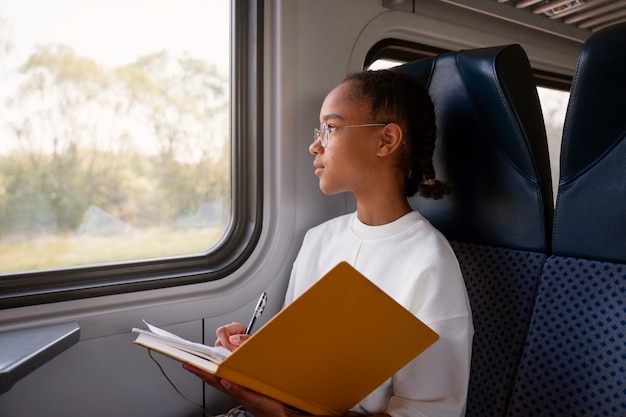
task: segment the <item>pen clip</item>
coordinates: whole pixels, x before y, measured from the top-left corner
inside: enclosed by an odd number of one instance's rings
[[[253,325],[257,318],[259,318],[262,314],[266,305],[267,301],[267,293],[263,292],[257,303],[250,321],[246,329],[245,335],[246,334],[250,334]]]
[[[267,302],[267,293],[263,292],[259,300],[258,301],[254,311],[254,315],[256,319],[257,318],[261,316],[263,312]]]

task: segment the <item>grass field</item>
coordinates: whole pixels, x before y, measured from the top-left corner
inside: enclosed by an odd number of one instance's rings
[[[47,235],[24,239],[0,238],[0,274],[106,263],[167,257],[202,253],[218,242],[224,232],[224,225],[197,229],[173,230],[153,230],[136,232],[132,234],[120,236],[77,236],[72,234],[62,235]]]

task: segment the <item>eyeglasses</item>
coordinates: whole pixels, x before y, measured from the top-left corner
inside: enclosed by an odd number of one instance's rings
[[[362,124],[345,126],[341,126],[327,125],[326,123],[322,123],[319,128],[314,128],[314,142],[320,140],[322,146],[325,147],[328,145],[329,137],[330,133],[340,129],[347,128],[367,127],[382,126],[386,126],[386,123],[380,123]]]

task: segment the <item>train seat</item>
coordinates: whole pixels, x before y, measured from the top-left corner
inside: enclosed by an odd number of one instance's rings
[[[518,44],[500,47],[476,49],[444,54],[403,65],[396,70],[413,73],[426,84],[435,106],[438,134],[434,160],[437,176],[446,180],[453,188],[453,193],[442,200],[416,199],[411,203],[451,240],[471,242],[494,246],[542,252],[548,252],[553,210],[552,187],[545,129],[535,83],[526,54]]]
[[[537,298],[508,415],[512,417],[533,415],[604,416],[626,415],[626,164],[626,123],[624,98],[626,93],[626,24],[619,24],[596,33],[589,38],[582,49],[573,81],[563,137],[559,186],[555,213],[551,256],[547,259],[538,289]]]
[[[624,163],[626,152],[626,24],[613,26],[590,37],[581,52],[571,92],[565,123],[561,155],[561,167],[554,230],[554,251],[556,255],[622,262],[626,256],[626,167]]]
[[[506,410],[521,355],[530,318],[538,279],[549,249],[550,227],[553,211],[552,189],[546,135],[535,83],[526,54],[519,44],[449,53],[409,63],[395,69],[418,76],[427,86],[435,106],[438,131],[437,147],[434,159],[437,176],[451,184],[453,191],[451,195],[436,201],[416,197],[412,202],[451,242],[461,265],[472,307],[475,332],[466,416],[503,416]]]

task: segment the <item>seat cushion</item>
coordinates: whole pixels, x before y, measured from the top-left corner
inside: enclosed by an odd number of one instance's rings
[[[514,250],[467,243],[453,242],[452,244],[462,269],[471,305],[475,330],[466,417],[503,416],[513,385],[516,371],[523,349],[527,329],[529,325],[535,292],[542,266],[546,256],[541,253]]]
[[[546,262],[519,372],[508,416],[626,416],[626,265],[563,257],[550,257]]]

